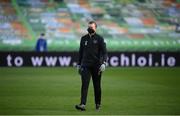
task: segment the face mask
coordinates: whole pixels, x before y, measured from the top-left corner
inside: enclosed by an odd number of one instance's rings
[[[91,34],[95,32],[92,28],[88,28],[87,30],[89,34]]]

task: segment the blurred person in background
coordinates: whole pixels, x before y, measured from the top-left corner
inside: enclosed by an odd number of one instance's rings
[[[39,52],[46,52],[47,50],[47,42],[45,36],[44,32],[43,34],[42,32],[41,34],[37,41],[36,46],[36,51]]]
[[[180,23],[178,19],[176,18],[174,22],[175,24],[175,32],[180,33]]]

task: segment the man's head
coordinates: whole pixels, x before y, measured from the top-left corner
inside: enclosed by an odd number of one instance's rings
[[[88,29],[87,30],[89,34],[92,34],[96,32],[97,25],[95,21],[90,21],[88,24]]]
[[[40,38],[45,39],[45,35],[46,34],[42,33],[40,34]]]

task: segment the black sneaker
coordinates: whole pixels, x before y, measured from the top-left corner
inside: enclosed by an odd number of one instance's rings
[[[96,104],[96,110],[100,110],[100,106],[101,108],[100,104]]]
[[[85,110],[85,105],[81,104],[79,105],[75,105],[75,108],[78,110],[85,111],[86,109]]]

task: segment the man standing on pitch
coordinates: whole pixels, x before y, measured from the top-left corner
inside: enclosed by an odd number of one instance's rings
[[[103,37],[102,37],[96,33],[97,26],[96,22],[92,21],[91,20],[88,24],[88,30],[87,28],[88,33],[81,38],[79,52],[79,61],[77,67],[81,76],[82,85],[81,88],[81,100],[80,104],[75,106],[76,109],[78,110],[85,111],[85,106],[86,104],[88,89],[91,76],[92,78],[94,88],[95,102],[95,106],[97,110],[99,110],[101,105],[101,75],[103,71],[105,71],[107,56],[106,44],[105,43]]]

